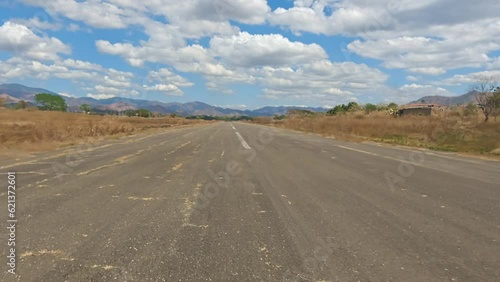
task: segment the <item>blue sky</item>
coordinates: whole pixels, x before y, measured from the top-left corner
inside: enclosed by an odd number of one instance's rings
[[[9,0],[0,2],[0,83],[22,83],[29,86],[46,88],[64,95],[79,97],[87,96],[101,99],[116,96],[172,102],[200,101],[215,105],[237,108],[255,108],[268,105],[330,106],[351,101],[366,103],[408,102],[427,95],[441,95],[450,96],[464,94],[479,77],[500,76],[500,18],[495,11],[500,10],[498,1],[432,0],[414,1],[320,0],[274,1],[256,0],[162,0],[105,0],[76,1],[72,0]]]

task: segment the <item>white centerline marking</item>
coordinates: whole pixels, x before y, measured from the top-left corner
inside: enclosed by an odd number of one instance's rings
[[[240,133],[236,131],[237,132],[235,132],[242,145],[245,149],[251,149],[251,148],[241,135]]]
[[[236,129],[233,125],[234,124],[230,123],[231,126],[235,132],[242,145],[244,149],[249,149],[247,150],[251,149],[251,148],[241,135]],[[223,153],[224,155],[224,152]]]

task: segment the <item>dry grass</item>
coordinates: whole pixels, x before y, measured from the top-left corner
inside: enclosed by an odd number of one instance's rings
[[[275,120],[267,118],[261,118],[253,122],[289,129],[320,134],[326,136],[333,136],[338,139],[349,141],[361,141],[368,140],[412,146],[423,147],[437,150],[457,152],[466,152],[476,154],[489,154],[496,149],[500,148],[500,120],[484,123],[480,114],[469,117],[465,117],[459,108],[442,112],[434,112],[431,117],[417,116],[409,116],[397,118],[390,116],[384,112],[375,112],[368,115],[360,112],[336,116],[317,115],[313,116],[293,115],[284,120]]]
[[[133,134],[147,130],[161,129],[175,126],[186,125],[204,122],[199,120],[188,120],[181,118],[172,118],[168,117],[151,119],[134,117],[96,116],[72,113],[54,112],[11,110],[0,111],[0,154],[5,154],[16,151],[23,152],[31,152],[47,150],[58,148],[64,146],[71,145],[90,137],[101,137],[110,138]]]

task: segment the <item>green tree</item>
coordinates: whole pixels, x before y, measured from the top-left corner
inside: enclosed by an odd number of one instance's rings
[[[355,102],[349,102],[347,106],[346,107],[346,111],[351,112],[353,112],[359,110],[360,108],[359,104]]]
[[[40,93],[35,95],[35,100],[40,110],[55,111],[63,111],[63,112],[67,111],[67,105],[65,101],[61,96],[44,93]]]
[[[350,102],[346,105],[344,104],[338,105],[328,111],[327,112],[328,115],[333,115],[344,114],[348,112],[353,112],[360,109],[360,105],[355,102]]]
[[[149,110],[145,109],[139,109],[136,111],[137,115],[137,116],[142,117],[150,117],[152,114]]]
[[[397,104],[393,102],[392,102],[388,104],[387,107],[389,109],[397,109],[399,108],[398,104]]]
[[[80,109],[85,113],[89,113],[91,110],[91,106],[88,104],[82,104],[81,106],[80,104]]]
[[[369,103],[368,103],[364,105],[364,109],[366,114],[370,114],[372,112],[377,110],[377,106],[373,104]]]
[[[26,109],[28,105],[26,101],[22,100],[21,100],[16,104],[15,108],[18,109]]]
[[[393,102],[392,102],[387,105],[387,111],[388,111],[390,115],[397,117],[398,116],[399,108],[398,104],[397,104]]]
[[[328,115],[336,115],[345,113],[347,110],[347,106],[343,104],[341,105],[337,105],[333,108],[328,111],[327,112]]]

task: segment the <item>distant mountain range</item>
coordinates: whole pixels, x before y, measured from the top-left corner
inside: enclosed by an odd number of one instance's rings
[[[448,96],[426,96],[419,99],[415,101],[410,102],[410,104],[420,103],[435,104],[445,106],[460,105],[467,104],[470,102],[476,102],[475,97],[477,93],[476,91],[471,91],[471,92],[458,96],[446,97]]]
[[[221,116],[272,116],[285,114],[292,109],[298,109],[307,110],[315,112],[324,112],[328,109],[317,107],[298,107],[280,106],[274,107],[270,106],[252,110],[242,110],[219,107],[200,102],[179,103],[173,102],[169,103],[165,103],[157,101],[141,100],[119,97],[99,100],[87,97],[76,98],[63,96],[67,103],[70,111],[78,111],[81,104],[89,104],[94,109],[100,111],[120,111],[140,109],[146,109],[156,113],[169,114],[175,113],[183,116],[198,115]],[[40,93],[59,94],[45,89],[28,87],[20,84],[0,84],[0,97],[8,104],[13,104],[22,100],[26,101],[30,104],[34,104],[34,95]],[[426,96],[414,101],[409,104],[420,103],[437,104],[445,106],[465,104],[471,102],[475,102],[475,97],[476,92],[472,91],[463,95],[450,97],[442,96]]]
[[[101,111],[120,111],[140,109],[146,109],[156,113],[169,114],[175,113],[183,116],[198,115],[221,116],[270,116],[286,114],[290,109],[299,109],[308,110],[316,112],[323,112],[328,110],[324,108],[306,107],[289,107],[285,106],[275,107],[265,107],[254,110],[243,110],[231,109],[213,106],[200,102],[179,103],[173,102],[169,103],[165,103],[157,101],[141,100],[119,97],[99,100],[88,97],[73,98],[60,95],[65,99],[70,111],[80,111],[79,108],[81,104],[88,104],[94,109]],[[35,94],[42,93],[61,95],[54,92],[44,89],[28,87],[20,84],[0,84],[0,98],[4,98],[7,104],[16,103],[21,100],[23,100],[33,104]]]
[[[0,84],[0,94],[5,94],[9,96],[11,96],[10,99],[14,98],[19,100],[23,100],[29,102],[33,102],[34,100],[34,95],[39,93],[58,94],[51,91],[45,89],[28,87],[20,84]]]

